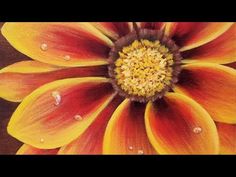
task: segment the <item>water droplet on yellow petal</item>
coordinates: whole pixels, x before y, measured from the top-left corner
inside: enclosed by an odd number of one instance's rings
[[[57,106],[60,104],[61,100],[61,96],[59,92],[57,91],[53,91],[52,93],[52,97],[55,99],[55,103],[53,103]]]
[[[46,51],[48,49],[48,45],[44,43],[43,44],[42,43],[40,47],[42,51]]]

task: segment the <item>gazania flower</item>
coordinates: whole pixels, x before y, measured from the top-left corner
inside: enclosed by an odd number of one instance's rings
[[[32,61],[21,61],[2,69],[0,73],[0,96],[8,101],[21,102],[11,117],[8,127],[9,134],[24,143],[16,154],[179,154],[211,154],[236,153],[236,70],[226,65],[236,61],[236,23],[192,23],[188,22],[174,23],[116,23],[100,22],[98,23],[5,23],[1,31],[10,44],[19,51],[33,59]]]

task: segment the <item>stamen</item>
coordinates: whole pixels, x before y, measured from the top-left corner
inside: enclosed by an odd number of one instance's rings
[[[160,46],[159,41],[151,42],[147,40],[142,39],[141,42],[135,40],[130,46],[124,47],[122,51],[118,53],[120,57],[115,62],[116,67],[115,72],[118,83],[122,89],[132,95],[142,96],[149,97],[154,96],[156,92],[159,92],[164,89],[165,86],[170,84],[172,73],[172,68],[171,68],[173,61],[173,57],[169,57],[169,59],[165,58],[164,54],[168,53],[168,49],[164,46]]]
[[[162,32],[154,30],[139,30],[137,25],[133,24],[137,34],[135,39],[132,41],[126,40],[126,38],[122,38],[117,41],[118,47],[115,45],[111,52],[110,57],[109,74],[112,80],[112,84],[115,89],[122,96],[129,98],[133,101],[145,102],[149,101],[153,101],[161,97],[172,87],[173,83],[177,82],[177,76],[179,72],[178,66],[180,62],[176,62],[182,58],[178,54],[179,58],[175,57],[178,52],[178,51],[173,52],[172,47],[177,47],[175,44],[169,41],[170,39],[165,37],[165,43],[163,43],[162,38]],[[131,39],[133,35],[132,33],[131,36],[127,36],[127,39]],[[122,43],[125,43],[122,48],[121,45]]]

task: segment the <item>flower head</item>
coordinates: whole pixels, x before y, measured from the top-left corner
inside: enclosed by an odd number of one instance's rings
[[[139,23],[119,22],[98,22],[96,23],[5,23],[1,31],[10,44],[19,51],[32,58],[34,60],[18,62],[0,70],[0,97],[10,101],[21,102],[13,114],[8,125],[8,133],[24,143],[17,153],[22,154],[146,154],[203,154],[236,153],[236,108],[236,70],[226,65],[236,62],[236,23],[172,22]]]

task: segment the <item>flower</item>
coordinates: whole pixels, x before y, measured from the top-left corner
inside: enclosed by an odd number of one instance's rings
[[[3,68],[0,72],[0,97],[13,102],[21,102],[13,114],[8,125],[9,134],[24,143],[16,154],[213,154],[236,153],[236,70],[228,65],[236,61],[236,23],[186,22],[141,22],[137,23],[113,22],[102,22],[84,23],[5,23],[1,30],[3,35],[14,48],[33,59],[19,62]]]

